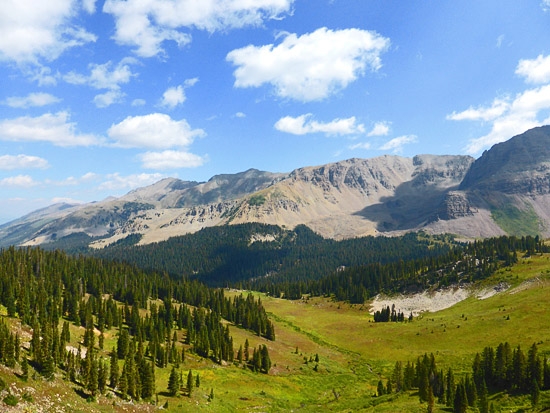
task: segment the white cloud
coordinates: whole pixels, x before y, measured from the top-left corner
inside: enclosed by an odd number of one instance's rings
[[[129,65],[136,62],[134,58],[125,58],[116,67],[112,68],[113,65],[111,61],[104,64],[89,64],[90,75],[84,75],[73,72],[70,72],[62,77],[68,83],[76,85],[87,85],[96,89],[107,89],[108,91],[104,93],[96,95],[93,100],[94,104],[99,108],[104,108],[116,103],[121,103],[125,95],[120,89],[120,85],[128,83],[136,74],[132,73],[131,69]]]
[[[91,14],[95,13],[95,6],[96,0],[84,0],[82,1],[84,10],[88,13]]]
[[[541,5],[541,6],[545,12],[550,11],[550,0],[542,0]]]
[[[159,173],[149,174],[144,173],[140,174],[135,174],[127,176],[122,176],[118,173],[107,175],[105,181],[99,185],[98,189],[110,191],[117,190],[128,190],[149,185],[158,181],[165,176]]]
[[[134,47],[137,55],[144,57],[150,57],[163,53],[162,43],[169,40],[176,42],[180,48],[191,42],[191,36],[179,30],[183,28],[189,29],[194,28],[211,32],[243,27],[253,25],[260,25],[264,20],[278,18],[284,13],[288,13],[294,0],[258,0],[254,1],[246,0],[203,0],[199,1],[179,0],[106,0],[104,6],[103,11],[114,16],[116,23],[116,31],[114,37],[117,43]]]
[[[548,115],[550,108],[550,57],[539,56],[534,60],[525,59],[520,60],[515,73],[524,77],[528,83],[547,83],[535,88],[527,89],[513,97],[508,97],[504,99],[495,99],[491,105],[487,107],[470,108],[465,111],[448,115],[446,119],[455,120],[465,120],[487,122],[491,122],[489,132],[483,136],[470,140],[465,149],[467,153],[475,155],[497,143],[503,142],[513,136],[522,133],[527,130],[550,122]]]
[[[3,0],[0,4],[0,59],[20,63],[30,62],[37,63],[42,59],[50,61],[55,59],[67,49],[96,41],[96,36],[79,27],[72,25],[71,20],[76,14],[78,8],[76,0],[51,0],[47,1],[25,0]]]
[[[4,170],[25,169],[33,168],[44,169],[49,167],[47,160],[39,157],[21,154],[16,156],[12,155],[6,155],[0,156],[0,170]]]
[[[492,104],[488,107],[479,107],[475,108],[471,107],[464,111],[458,113],[454,112],[446,117],[449,120],[453,120],[457,121],[464,120],[472,120],[491,121],[503,115],[509,109],[510,105],[507,99],[495,99]]]
[[[389,134],[390,128],[391,123],[387,122],[376,122],[373,127],[371,131],[366,135],[370,137],[373,136],[386,136]]]
[[[137,147],[165,149],[175,147],[186,147],[190,145],[196,137],[200,137],[205,136],[205,132],[200,129],[192,129],[185,119],[177,121],[165,114],[157,113],[147,115],[134,117],[130,116],[119,123],[111,126],[107,132],[110,138],[116,141],[116,144],[122,147]]]
[[[146,100],[142,99],[134,99],[131,104],[131,105],[135,107],[140,106],[144,106],[146,104]]]
[[[104,93],[96,95],[93,100],[94,104],[99,108],[104,108],[116,103],[122,103],[125,94],[118,90],[110,90]]]
[[[296,135],[301,135],[313,133],[324,133],[330,136],[339,135],[345,135],[360,134],[365,132],[364,125],[355,123],[357,118],[353,117],[342,119],[338,118],[326,123],[311,120],[312,114],[305,114],[295,118],[290,116],[283,117],[276,122],[274,126],[278,131],[289,133]]]
[[[362,149],[367,150],[371,148],[371,143],[369,142],[361,142],[363,143],[359,143],[349,146],[349,149],[354,150],[358,149]]]
[[[535,59],[523,59],[519,61],[517,68],[515,73],[525,78],[528,83],[538,84],[542,84],[550,82],[550,55],[546,56],[540,55]]]
[[[279,45],[249,46],[231,51],[225,58],[238,67],[234,72],[235,79],[234,86],[243,88],[250,87],[258,87],[264,84],[271,84],[274,88],[277,96],[302,101],[321,100],[344,88],[363,74],[367,68],[377,72],[381,66],[381,54],[389,47],[390,41],[374,32],[357,29],[333,30],[322,28],[299,37],[295,34],[287,34]]]
[[[490,133],[470,141],[466,148],[467,153],[474,155],[493,145],[504,141],[515,135],[522,133],[529,129],[549,122],[550,119],[539,119],[541,112],[547,112],[550,108],[550,84],[534,89],[529,89],[517,95],[513,101],[509,103],[508,110],[499,117],[492,121]]]
[[[169,108],[173,108],[182,103],[185,102],[186,98],[184,91],[183,86],[179,85],[179,86],[170,88],[165,91],[161,100],[161,105]]]
[[[38,182],[34,181],[33,178],[27,175],[19,175],[17,176],[4,178],[0,180],[0,186],[14,187],[29,188],[38,185]]]
[[[240,118],[245,118],[246,116],[246,114],[242,112],[237,112],[235,115],[235,117]]]
[[[68,112],[62,111],[55,114],[49,113],[36,117],[25,116],[13,119],[7,119],[0,121],[0,140],[22,142],[48,142],[58,146],[87,146],[101,144],[101,139],[93,135],[81,134],[76,133],[76,123],[68,121],[71,119]]]
[[[33,81],[37,82],[39,86],[55,86],[59,77],[59,73],[52,74],[51,68],[41,65],[37,65],[26,71],[26,75]]]
[[[137,76],[131,70],[129,63],[135,63],[135,59],[123,59],[118,65],[111,70],[113,65],[111,61],[104,64],[89,64],[90,74],[88,75],[84,75],[73,72],[70,72],[62,77],[63,79],[70,84],[81,85],[88,85],[96,89],[110,89],[112,90],[119,89],[121,84],[128,83],[132,77]]]
[[[496,43],[496,47],[500,49],[502,45],[506,35],[502,34],[498,36]]]
[[[398,153],[402,150],[404,145],[418,142],[417,141],[417,137],[414,135],[406,135],[400,137],[394,138],[387,142],[378,149],[383,150],[390,150],[394,152],[394,153]]]
[[[204,164],[205,160],[203,157],[190,153],[182,151],[166,150],[168,151],[156,152],[149,152],[140,155],[140,158],[143,163],[143,167],[149,169],[161,170],[187,168],[192,168],[200,166]]]
[[[55,103],[60,102],[60,99],[50,94],[46,93],[31,93],[28,95],[23,97],[17,96],[9,97],[5,100],[5,104],[11,107],[16,108],[20,108],[39,107],[44,106]]]

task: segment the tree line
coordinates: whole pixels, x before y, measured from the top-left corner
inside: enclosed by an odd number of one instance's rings
[[[550,251],[550,247],[541,242],[538,237],[510,237],[505,236],[468,243],[457,244],[437,255],[428,255],[407,260],[401,259],[387,263],[377,262],[356,266],[340,268],[321,278],[302,281],[276,282],[269,277],[244,283],[246,287],[290,299],[299,299],[305,294],[312,296],[333,296],[336,300],[359,304],[379,293],[418,292],[433,287],[442,287],[487,278],[500,268],[514,264],[518,259],[519,254],[529,255]]]

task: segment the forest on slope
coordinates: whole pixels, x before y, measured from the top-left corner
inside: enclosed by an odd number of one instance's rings
[[[341,268],[354,267],[375,263],[384,264],[399,261],[408,261],[413,259],[438,257],[449,253],[453,247],[448,241],[449,237],[428,237],[421,234],[411,233],[398,237],[364,237],[339,241],[323,238],[304,225],[297,226],[294,230],[287,230],[277,226],[253,223],[218,227],[206,228],[194,234],[177,237],[158,243],[143,245],[130,245],[139,239],[133,238],[122,240],[119,244],[99,250],[88,252],[96,256],[131,263],[141,268],[165,271],[173,277],[195,279],[213,287],[242,286],[248,281],[265,277],[274,283],[297,282],[321,278]]]

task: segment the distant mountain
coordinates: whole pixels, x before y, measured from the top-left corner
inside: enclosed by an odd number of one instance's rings
[[[289,228],[304,224],[325,237],[339,239],[381,234],[391,235],[420,230],[432,233],[452,233],[466,237],[487,237],[505,234],[550,236],[550,125],[530,130],[494,146],[477,159],[467,156],[418,155],[412,158],[385,156],[369,159],[351,159],[320,166],[300,168],[286,174],[266,172],[253,169],[240,173],[216,175],[207,182],[191,182],[168,178],[147,187],[137,189],[119,198],[82,205],[59,205],[35,212],[0,227],[0,245],[36,245],[55,241],[77,234],[90,238],[94,247],[101,247],[122,239],[131,234],[139,234],[142,243],[156,242],[178,235],[195,232],[206,227],[252,222],[271,224]]]

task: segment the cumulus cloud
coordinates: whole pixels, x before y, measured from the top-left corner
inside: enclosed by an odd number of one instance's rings
[[[62,111],[55,114],[49,113],[36,117],[25,116],[13,119],[0,120],[0,140],[6,141],[25,142],[48,142],[58,146],[87,146],[101,144],[101,139],[93,135],[87,134],[79,134],[76,130],[76,124],[70,121],[70,116],[68,112]]]
[[[122,102],[124,98],[125,94],[119,90],[110,90],[104,93],[96,95],[93,100],[94,104],[99,108],[105,108],[113,104]]]
[[[4,155],[0,156],[0,170],[28,169],[33,168],[44,169],[49,167],[47,160],[39,157],[21,154],[17,155]]]
[[[122,176],[118,173],[107,175],[105,181],[101,183],[98,187],[99,190],[106,190],[110,191],[117,190],[127,190],[150,185],[165,177],[159,173],[148,174],[144,173],[140,174],[134,174],[126,176]]]
[[[509,104],[508,99],[503,99],[499,98],[494,100],[490,106],[482,107],[471,107],[461,112],[454,112],[446,117],[449,120],[472,120],[491,121],[503,115],[509,108]]]
[[[161,100],[161,105],[166,107],[173,108],[176,106],[185,102],[186,98],[183,87],[180,84],[179,86],[170,88],[165,91]]]
[[[418,142],[417,141],[417,137],[414,135],[406,135],[400,137],[394,138],[387,142],[378,149],[383,150],[387,150],[395,152],[393,153],[398,153],[402,151],[404,145]]]
[[[330,136],[360,134],[365,132],[364,125],[362,124],[357,124],[355,116],[353,117],[342,119],[338,118],[326,123],[316,121],[312,119],[313,114],[306,114],[296,117],[287,116],[280,119],[275,123],[274,127],[279,131],[289,133],[296,135],[302,135],[314,133],[324,133]]]
[[[200,166],[204,164],[205,160],[203,157],[183,151],[167,150],[160,152],[148,152],[140,155],[143,167],[147,169],[163,170],[185,168],[192,168]]]
[[[8,106],[15,108],[20,108],[39,107],[49,105],[55,103],[60,102],[60,99],[50,94],[46,93],[31,93],[28,95],[23,97],[19,96],[8,97],[4,103]]]
[[[91,64],[87,67],[90,69],[90,75],[84,75],[74,72],[70,72],[62,77],[66,82],[77,85],[88,85],[96,89],[118,89],[121,85],[129,82],[132,77],[137,75],[131,72],[130,64],[137,62],[133,59],[124,59],[113,68],[113,63],[110,61],[104,64]]]
[[[120,89],[122,84],[128,83],[135,75],[130,68],[130,64],[135,63],[135,58],[127,59],[122,60],[119,64],[114,67],[111,61],[104,64],[89,64],[90,74],[84,75],[74,72],[70,72],[62,77],[68,83],[76,85],[87,85],[95,89],[108,89],[106,93],[96,95],[93,101],[97,107],[102,108],[107,107],[115,103],[120,103],[125,95]]]
[[[375,136],[385,136],[389,134],[390,130],[390,125],[392,125],[388,122],[376,122],[370,132],[366,135],[370,137]]]
[[[34,181],[33,178],[27,175],[20,175],[16,176],[4,178],[0,180],[0,186],[5,187],[12,187],[29,188],[38,185],[38,182]]]
[[[106,0],[102,11],[114,16],[116,27],[114,38],[119,44],[135,47],[135,53],[143,57],[150,57],[163,53],[162,43],[166,41],[174,41],[181,47],[191,42],[191,35],[180,30],[195,28],[211,32],[254,25],[260,25],[265,20],[277,18],[290,11],[293,0],[269,0],[247,1],[207,0],[198,1],[180,0]]]
[[[115,142],[118,146],[125,147],[134,147],[166,149],[176,147],[186,147],[190,145],[195,138],[205,136],[205,132],[201,129],[192,129],[188,122],[184,119],[178,121],[165,114],[157,113],[141,116],[129,116],[121,122],[110,127],[107,133]]]
[[[544,56],[540,55],[535,59],[523,59],[519,61],[517,68],[515,73],[525,78],[528,83],[538,84],[542,84],[550,82],[550,56]]]
[[[67,49],[96,41],[96,36],[77,26],[71,25],[71,20],[76,14],[78,9],[76,0],[54,0],[46,1],[24,0],[5,0],[0,3],[0,60],[13,61],[17,63],[37,63],[43,59],[50,61],[55,59]]]
[[[454,112],[446,118],[453,120],[464,120],[490,122],[490,131],[483,136],[470,140],[465,149],[467,153],[475,155],[497,143],[504,141],[531,128],[550,122],[548,115],[550,108],[550,61],[549,57],[540,56],[533,60],[520,60],[515,73],[524,77],[527,83],[547,83],[538,87],[524,90],[513,97],[509,97],[502,99],[495,99],[491,105],[484,107],[471,108],[459,113]]]
[[[314,32],[300,36],[288,33],[278,45],[271,44],[263,46],[249,46],[231,51],[225,58],[237,67],[234,73],[235,79],[234,86],[239,88],[258,87],[271,83],[277,96],[306,102],[324,99],[342,89],[362,75],[368,69],[376,72],[381,66],[381,55],[389,46],[390,40],[374,32],[357,29],[333,30],[321,28]]]

